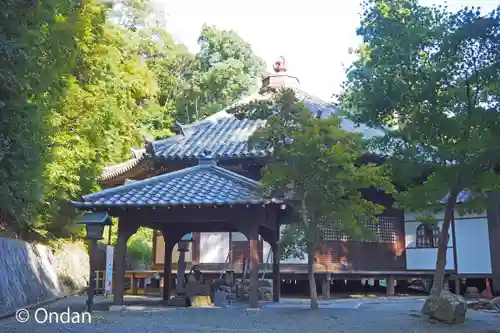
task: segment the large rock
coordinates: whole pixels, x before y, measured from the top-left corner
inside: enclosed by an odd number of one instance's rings
[[[427,298],[422,309],[422,313],[434,319],[450,324],[459,324],[465,322],[466,317],[467,305],[465,300],[462,296],[454,294],[448,291],[442,291],[439,296],[431,295]]]
[[[83,243],[79,242],[80,243],[69,243],[65,244],[55,252],[54,259],[54,265],[61,280],[67,285],[72,284],[72,288],[78,290],[87,287],[89,279],[90,266],[88,253]]]

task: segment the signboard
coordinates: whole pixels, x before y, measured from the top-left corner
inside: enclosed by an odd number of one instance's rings
[[[110,245],[109,244],[106,248],[106,266],[105,287],[105,294],[112,293],[112,288],[113,268],[113,261],[114,247]]]

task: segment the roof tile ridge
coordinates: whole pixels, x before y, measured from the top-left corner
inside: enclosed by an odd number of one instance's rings
[[[195,172],[208,167],[205,165],[197,165],[194,166],[159,175],[145,179],[139,180],[125,184],[115,187],[102,190],[98,192],[85,195],[81,197],[81,201],[90,201],[103,196],[104,195],[117,194],[123,191],[149,185],[158,181],[159,180],[174,178],[185,174],[189,172]]]

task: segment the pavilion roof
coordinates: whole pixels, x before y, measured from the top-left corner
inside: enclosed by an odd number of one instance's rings
[[[199,165],[192,167],[146,179],[136,181],[120,186],[108,189],[82,197],[81,201],[72,204],[81,208],[159,206],[194,205],[252,204],[268,203],[274,201],[265,199],[262,195],[262,185],[258,182],[217,166],[213,159],[202,159]]]

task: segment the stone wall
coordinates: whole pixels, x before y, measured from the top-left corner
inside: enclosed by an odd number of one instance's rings
[[[30,244],[22,241],[3,238],[0,238],[0,314],[9,311],[55,297],[64,296],[71,290],[67,287],[70,283],[75,288],[80,288],[87,285],[89,271],[88,254],[82,244],[67,244],[59,250],[54,252],[51,248],[38,244]]]

